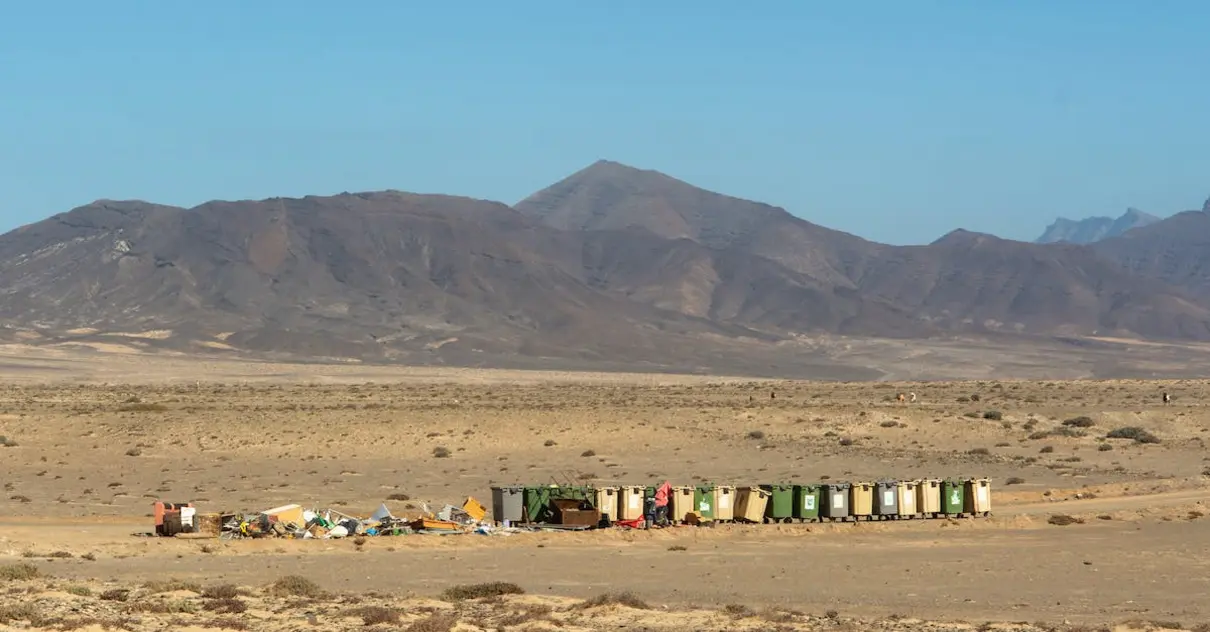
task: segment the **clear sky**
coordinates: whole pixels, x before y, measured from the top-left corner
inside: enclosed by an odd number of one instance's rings
[[[1128,205],[1161,215],[1199,207],[1210,191],[1210,3],[1197,1],[1055,0],[895,0],[858,2],[677,0],[393,2],[86,0],[0,3],[0,231],[102,198],[136,198],[189,207],[209,199],[261,198],[390,188],[467,195],[512,203],[602,157],[658,170],[713,190],[775,204],[811,221],[889,243],[926,243],[957,227],[1031,240],[1056,216],[1119,215]]]

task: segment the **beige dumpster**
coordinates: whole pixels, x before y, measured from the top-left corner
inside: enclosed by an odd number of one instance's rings
[[[965,507],[966,513],[981,515],[988,515],[991,510],[990,480],[986,478],[975,478],[966,480]]]
[[[919,481],[910,480],[908,481],[899,481],[898,486],[898,511],[900,519],[913,519],[919,516],[919,509],[917,503]]]
[[[851,503],[850,501],[851,515],[858,520],[869,520],[873,512],[873,491],[874,487],[873,483],[867,482],[854,482],[851,488]]]
[[[918,481],[916,509],[920,513],[927,517],[934,517],[941,513],[942,509],[941,498],[941,491],[942,483],[940,479],[923,479]]]
[[[621,487],[618,500],[618,520],[637,520],[644,518],[645,487],[641,486],[626,485]]]
[[[714,494],[715,505],[714,510],[714,518],[718,521],[733,521],[735,518],[735,497],[736,487],[727,485],[720,485],[715,487]]]
[[[602,517],[607,516],[610,521],[618,520],[619,498],[619,488],[611,486],[596,488],[596,509],[601,513]]]
[[[669,501],[670,505],[669,518],[673,523],[682,523],[686,521],[689,514],[695,512],[694,501],[694,488],[690,486],[673,486],[671,497]]]
[[[740,487],[736,490],[735,519],[751,523],[762,523],[771,493],[759,487]]]

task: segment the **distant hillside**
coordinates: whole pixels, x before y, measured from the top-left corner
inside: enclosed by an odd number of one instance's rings
[[[513,206],[454,196],[382,192],[208,203],[189,210],[137,201],[98,201],[0,236],[0,329],[8,340],[30,332],[58,341],[120,341],[126,345],[235,353],[469,365],[551,366],[560,362],[615,367],[818,376],[817,359],[793,346],[806,337],[825,334],[906,339],[966,333],[1040,336],[1098,334],[1176,340],[1210,340],[1210,299],[1204,292],[1204,217],[1166,220],[1099,243],[1098,247],[1028,244],[958,230],[927,246],[893,247],[813,224],[776,207],[705,191],[660,173],[601,161]]]
[[[1064,218],[1059,218],[1049,226],[1034,242],[1041,244],[1064,242],[1078,244],[1090,244],[1107,238],[1119,236],[1132,229],[1149,225],[1158,222],[1160,218],[1130,207],[1122,216],[1115,219],[1104,216],[1092,217],[1077,221]]]
[[[1197,211],[1186,211],[1115,238],[1105,240],[1094,245],[1095,250],[1104,257],[1116,262],[1126,271],[1181,288],[1194,295],[1210,301],[1210,199]]]

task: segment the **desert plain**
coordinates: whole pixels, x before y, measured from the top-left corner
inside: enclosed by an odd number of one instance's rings
[[[995,380],[928,382],[828,382],[725,377],[273,363],[151,354],[37,353],[14,345],[0,351],[0,629],[177,630],[395,629],[422,632],[457,630],[1210,630],[1210,485],[1208,380]],[[288,503],[367,514],[384,502],[400,516],[474,497],[490,505],[490,486],[515,483],[692,484],[701,481],[737,484],[985,475],[993,480],[993,514],[985,518],[831,524],[730,525],[497,536],[408,536],[331,540],[201,540],[148,537],[152,501],[193,501],[201,511],[257,511]],[[898,392],[916,393],[916,402],[896,402]]]

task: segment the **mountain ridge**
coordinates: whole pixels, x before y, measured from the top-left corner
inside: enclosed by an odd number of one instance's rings
[[[400,362],[474,364],[516,357],[534,363],[562,357],[587,362],[755,371],[787,359],[781,347],[805,336],[827,335],[911,339],[970,334],[1035,336],[1112,335],[1169,340],[1210,340],[1210,306],[1183,276],[1162,282],[1154,269],[1109,248],[1010,241],[959,229],[923,246],[889,246],[811,223],[775,206],[714,193],[655,171],[600,160],[512,205],[462,196],[384,191],[208,202],[187,209],[139,200],[99,200],[0,235],[0,321],[11,329],[32,328],[60,338],[74,331],[121,331],[141,345]],[[161,340],[132,334],[170,329]]]
[[[1121,235],[1133,229],[1154,224],[1162,219],[1158,217],[1130,207],[1119,217],[1098,216],[1088,217],[1081,220],[1073,220],[1061,217],[1048,226],[1034,242],[1042,244],[1066,242],[1066,243],[1089,244]]]

